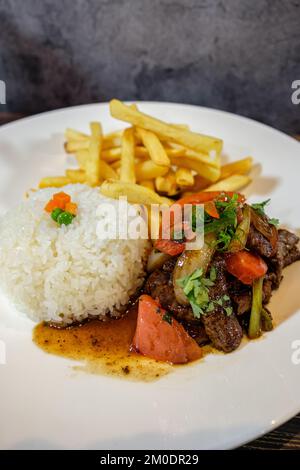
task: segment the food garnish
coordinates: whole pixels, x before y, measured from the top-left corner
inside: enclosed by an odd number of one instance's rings
[[[45,207],[45,211],[51,214],[51,218],[59,225],[70,225],[77,214],[78,209],[77,204],[71,201],[71,197],[67,194],[63,192],[60,192],[53,195],[52,199],[47,203]]]

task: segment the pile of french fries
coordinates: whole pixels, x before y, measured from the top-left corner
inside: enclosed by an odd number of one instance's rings
[[[122,195],[127,196],[129,202],[144,204],[172,203],[172,198],[197,192],[214,190],[237,191],[247,185],[251,180],[248,174],[252,166],[252,157],[247,157],[225,165],[221,165],[222,139],[192,132],[187,125],[166,123],[143,113],[134,105],[127,105],[113,98],[110,104],[110,111],[112,116],[131,125],[125,129],[104,135],[100,122],[90,122],[90,135],[68,128],[65,132],[65,151],[69,154],[74,154],[78,165],[78,169],[68,169],[63,176],[42,178],[38,187],[60,187],[73,183],[83,183],[93,186],[100,186],[103,195],[116,198]]]

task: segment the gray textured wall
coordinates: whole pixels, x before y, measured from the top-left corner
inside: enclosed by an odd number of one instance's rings
[[[290,132],[300,131],[300,105],[296,106],[291,103],[291,82],[300,78],[300,2],[295,0],[61,0],[0,0],[0,78],[7,83],[7,111],[34,113],[54,108],[89,102],[106,101],[111,98],[176,101],[204,105],[243,114]]]

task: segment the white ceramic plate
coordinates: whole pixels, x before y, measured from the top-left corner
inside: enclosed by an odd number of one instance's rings
[[[300,411],[300,353],[293,349],[300,339],[300,305],[299,286],[300,262],[286,269],[284,279],[279,290],[274,294],[270,307],[278,323],[277,328],[258,341],[246,343],[231,355],[209,355],[200,363],[181,368],[155,382],[149,383],[137,383],[109,377],[73,372],[73,361],[45,354],[31,342],[33,323],[14,311],[5,298],[0,298],[0,345],[6,346],[6,365],[0,365],[0,448],[19,448],[149,449],[214,449],[235,447],[270,430]],[[141,110],[170,122],[187,123],[194,130],[222,137],[225,143],[225,153],[233,159],[252,154],[262,166],[262,175],[258,176],[246,192],[254,200],[273,199],[268,211],[295,231],[300,225],[299,183],[300,167],[299,143],[279,132],[256,122],[223,112],[185,105],[153,103],[140,103]],[[12,209],[28,188],[35,187],[42,176],[62,173],[70,156],[66,159],[63,149],[63,132],[66,126],[88,131],[88,121],[101,120],[106,132],[120,128],[120,123],[109,116],[108,105],[88,105],[51,112],[4,126],[0,130],[0,210]]]

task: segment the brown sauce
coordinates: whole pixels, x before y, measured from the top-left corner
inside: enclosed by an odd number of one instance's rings
[[[131,351],[130,348],[136,326],[137,312],[135,308],[131,308],[125,316],[117,320],[113,319],[105,321],[93,320],[83,324],[63,329],[54,328],[43,323],[36,326],[33,333],[33,340],[35,344],[46,352],[75,360],[82,361],[82,365],[74,366],[74,370],[81,370],[96,374],[102,374],[126,378],[132,380],[153,381],[169,373],[175,368],[171,365],[153,360]]]

